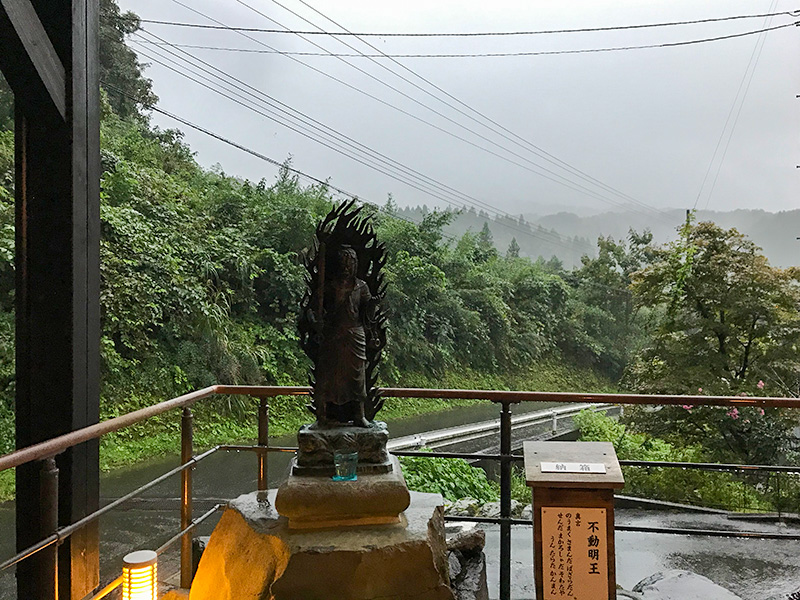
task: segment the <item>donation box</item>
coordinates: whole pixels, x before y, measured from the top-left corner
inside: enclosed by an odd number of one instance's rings
[[[614,490],[623,487],[624,479],[612,444],[608,442],[549,442],[525,442],[523,446],[526,483],[532,488],[534,547],[534,574],[537,600],[614,600],[616,592],[614,534]]]

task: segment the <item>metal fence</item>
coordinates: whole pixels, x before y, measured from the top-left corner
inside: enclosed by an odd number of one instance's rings
[[[0,472],[36,461],[42,473],[42,489],[49,499],[42,521],[50,524],[50,530],[43,532],[41,540],[0,564],[0,571],[5,571],[20,562],[34,557],[48,561],[48,572],[57,579],[57,546],[71,535],[125,502],[173,476],[180,474],[181,530],[159,549],[161,553],[179,540],[181,545],[180,587],[189,588],[192,577],[192,534],[199,524],[215,513],[217,506],[195,519],[192,510],[192,471],[195,465],[218,451],[251,451],[257,455],[257,490],[267,490],[267,454],[271,452],[294,452],[296,448],[268,446],[269,397],[289,395],[309,395],[309,387],[269,386],[235,386],[215,385],[15,451],[0,457]],[[68,526],[57,527],[58,499],[58,472],[53,457],[72,447],[178,408],[182,409],[181,426],[181,465]],[[788,398],[771,398],[568,393],[484,390],[444,390],[413,388],[385,388],[381,390],[384,397],[485,400],[500,405],[499,454],[439,452],[395,452],[399,455],[489,460],[500,464],[500,518],[447,516],[448,520],[460,520],[500,524],[500,574],[499,595],[502,600],[510,600],[511,580],[511,525],[531,525],[528,521],[512,518],[511,509],[512,467],[523,458],[512,453],[512,405],[527,402],[588,403],[651,405],[683,405],[744,406],[800,408],[800,400]],[[194,455],[192,404],[214,396],[227,394],[250,396],[259,399],[257,445],[219,445],[198,455]],[[799,468],[767,466],[621,461],[625,467],[694,469],[756,473],[800,473]],[[642,527],[616,527],[620,530],[719,536],[800,539],[795,535],[734,531],[657,529]],[[94,596],[93,600],[104,597],[121,584],[121,578],[112,582]]]

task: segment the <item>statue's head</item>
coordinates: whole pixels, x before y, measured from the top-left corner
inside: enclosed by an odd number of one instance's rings
[[[343,276],[351,277],[356,275],[358,263],[357,252],[351,247],[345,246],[338,251],[339,264]]]

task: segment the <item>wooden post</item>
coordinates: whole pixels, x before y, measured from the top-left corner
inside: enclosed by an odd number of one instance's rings
[[[537,600],[565,600],[578,597],[582,600],[613,600],[616,596],[615,552],[614,543],[614,490],[625,484],[612,444],[604,442],[524,442],[524,453],[526,482],[532,489],[534,544],[534,575]]]
[[[16,321],[16,445],[20,448],[99,422],[99,175],[98,0],[0,0],[0,67],[15,95]],[[56,458],[59,473],[58,524],[64,526],[96,510],[99,504],[99,447],[96,441],[73,448]],[[78,530],[59,548],[59,599],[84,599],[100,582],[97,524]],[[20,550],[40,540],[42,506],[54,499],[40,497],[40,474],[34,464],[16,469],[17,546]],[[35,561],[22,561],[17,572],[18,598],[37,599],[37,581],[54,576]]]

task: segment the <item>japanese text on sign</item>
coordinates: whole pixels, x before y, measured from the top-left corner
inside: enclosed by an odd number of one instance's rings
[[[606,474],[606,466],[602,463],[578,463],[556,462],[541,462],[540,464],[542,473],[551,473],[555,472],[572,473],[602,474]]]
[[[541,511],[543,564],[543,584],[544,600],[608,600],[608,555],[606,519],[606,509],[565,507],[543,507]]]

